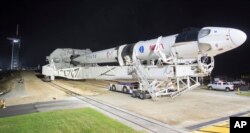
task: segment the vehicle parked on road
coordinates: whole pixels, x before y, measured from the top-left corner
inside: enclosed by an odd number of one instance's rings
[[[137,82],[117,82],[119,83],[111,84],[110,85],[110,90],[113,91],[124,92],[122,93],[132,94],[133,90],[134,89],[138,89],[139,83]]]
[[[214,82],[216,83],[208,84],[208,89],[211,90],[220,90],[229,91],[233,91],[234,89],[234,85],[232,83],[228,82]]]

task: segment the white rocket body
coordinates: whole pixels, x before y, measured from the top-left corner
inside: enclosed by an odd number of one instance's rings
[[[239,46],[245,42],[247,37],[245,33],[239,30],[231,28],[209,27],[203,27],[205,28],[185,32],[165,37],[162,37],[158,46],[160,49],[160,51],[166,55],[167,58],[173,55],[179,59],[196,59],[198,54],[202,53],[211,56],[215,56],[235,48]],[[156,60],[160,57],[155,53],[155,50],[157,39],[151,39],[153,40],[141,41],[134,44],[118,46],[118,47],[99,51],[80,56],[74,59],[73,60],[82,64],[105,63],[110,63],[119,62],[120,66],[126,65],[126,61],[130,60],[133,61],[137,59],[148,61],[151,60]]]

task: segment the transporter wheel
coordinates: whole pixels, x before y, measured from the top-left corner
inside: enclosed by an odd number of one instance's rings
[[[128,94],[129,92],[128,88],[125,86],[123,86],[122,92]]]
[[[210,90],[214,89],[210,86],[207,88]]]
[[[135,98],[137,97],[137,91],[133,91],[132,93],[132,97]]]
[[[230,90],[229,86],[228,88],[227,86],[225,89],[226,92],[229,92]]]
[[[143,100],[147,97],[146,96],[145,92],[140,92],[139,97],[139,98]]]
[[[112,91],[116,91],[116,86],[114,85],[112,85],[111,89]]]
[[[42,78],[42,81],[47,82],[51,82],[51,80],[50,76],[46,76]]]

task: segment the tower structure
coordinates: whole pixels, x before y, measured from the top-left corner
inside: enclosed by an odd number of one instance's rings
[[[20,68],[20,62],[19,53],[21,44],[21,40],[19,36],[18,29],[18,27],[19,29],[18,24],[17,25],[16,36],[12,37],[11,37],[6,38],[11,41],[12,49],[11,58],[11,62],[10,69],[13,70],[19,70]]]

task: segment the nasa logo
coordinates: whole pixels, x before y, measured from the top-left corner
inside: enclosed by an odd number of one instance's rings
[[[139,48],[139,52],[142,53],[144,53],[144,46],[140,46]]]

